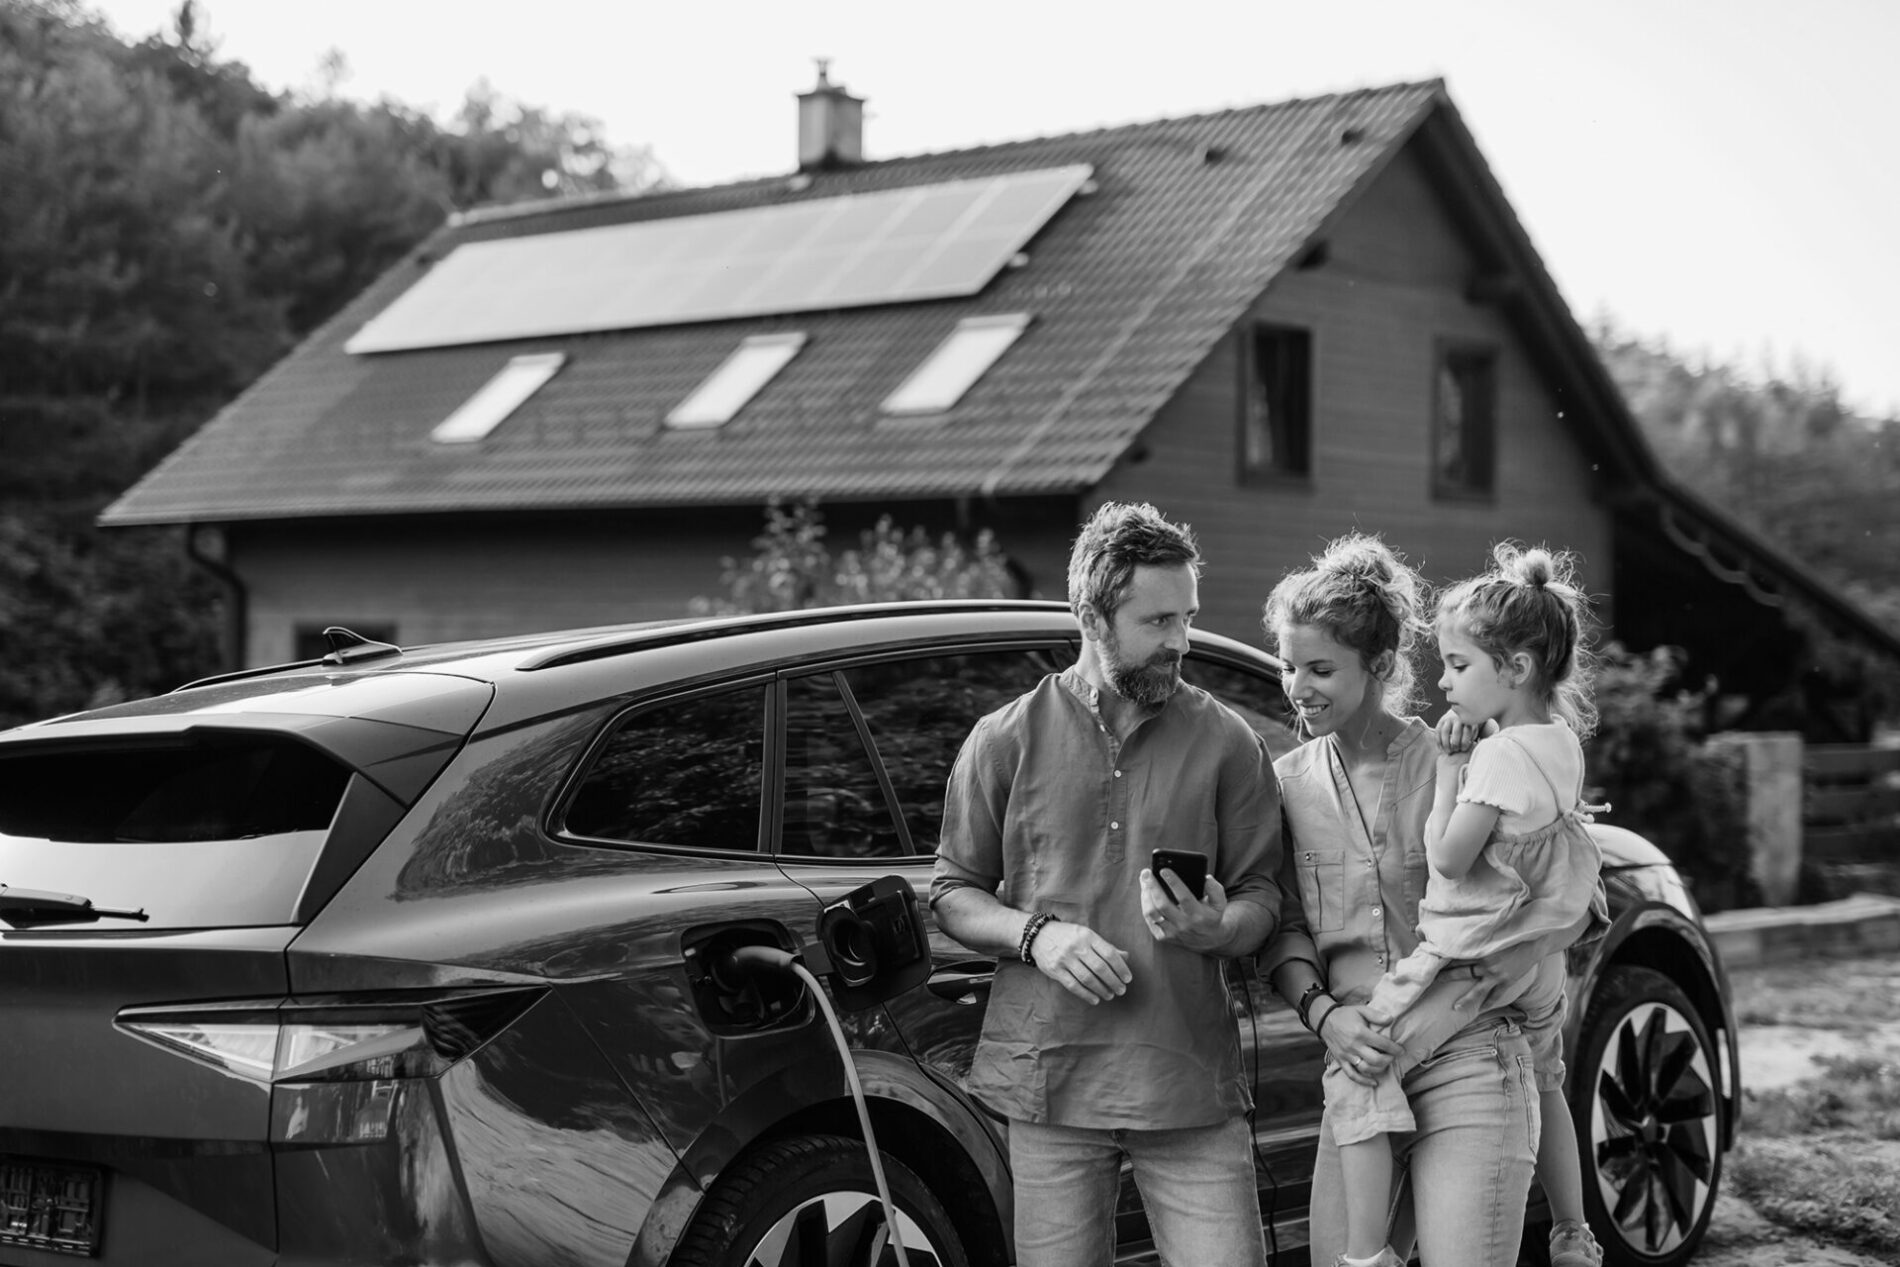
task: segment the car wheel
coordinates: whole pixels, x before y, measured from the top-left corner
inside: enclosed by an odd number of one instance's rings
[[[1715,1057],[1706,1026],[1681,990],[1666,975],[1647,968],[1625,965],[1608,969],[1587,1008],[1576,1061],[1578,1095],[1573,1100],[1583,1157],[1585,1208],[1609,1263],[1621,1267],[1675,1267],[1689,1260],[1707,1228],[1719,1184],[1721,1111],[1714,1072]]]
[[[899,1260],[890,1239],[864,1143],[850,1138],[825,1135],[774,1141],[749,1154],[718,1180],[668,1262],[684,1267],[803,1267],[808,1263],[831,1267],[895,1267]],[[881,1159],[898,1217],[904,1250],[911,1267],[969,1267],[963,1244],[945,1208],[913,1172],[886,1152]]]

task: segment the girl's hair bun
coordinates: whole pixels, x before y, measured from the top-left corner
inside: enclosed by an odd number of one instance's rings
[[[1505,545],[1501,545],[1493,554],[1501,570],[1522,584],[1541,589],[1547,586],[1556,576],[1556,565],[1549,551],[1540,547],[1534,547],[1515,552]]]

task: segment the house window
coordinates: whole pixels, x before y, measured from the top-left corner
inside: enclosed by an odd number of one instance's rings
[[[1452,497],[1487,496],[1494,490],[1497,356],[1494,348],[1447,344],[1440,347],[1437,359],[1434,398],[1433,454],[1434,493]]]
[[[966,318],[882,404],[884,414],[909,415],[941,413],[955,406],[972,385],[998,360],[1019,337],[1031,320],[1030,313],[1015,313]]]
[[[1310,331],[1258,325],[1243,337],[1242,373],[1243,377],[1240,429],[1240,458],[1243,477],[1260,476],[1305,478],[1310,472],[1312,421],[1312,356]]]
[[[808,337],[802,332],[749,336],[706,380],[667,415],[666,426],[677,429],[718,428],[733,418],[801,350]]]
[[[328,653],[329,646],[322,631],[338,623],[333,620],[317,624],[298,623],[293,629],[293,658],[298,661],[319,659]],[[344,626],[366,640],[398,645],[397,628],[394,622],[348,621]]]
[[[566,354],[557,352],[516,356],[468,400],[431,432],[430,438],[437,443],[465,443],[482,440],[545,384],[564,365]]]

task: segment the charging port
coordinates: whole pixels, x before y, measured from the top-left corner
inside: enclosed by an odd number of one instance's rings
[[[792,953],[795,949],[783,928],[769,921],[744,921],[689,929],[682,937],[683,961],[696,1008],[710,1031],[721,1036],[754,1032],[806,1017],[805,987],[796,977],[785,974],[735,971],[732,953],[750,945]]]

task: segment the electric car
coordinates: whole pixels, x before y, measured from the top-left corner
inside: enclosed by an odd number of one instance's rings
[[[322,659],[238,674],[0,733],[0,1264],[490,1264],[496,1267],[778,1267],[895,1262],[853,1086],[855,1074],[910,1264],[998,1267],[1013,1261],[1005,1129],[962,1091],[994,965],[935,932],[922,910],[949,764],[974,721],[1075,660],[1076,622],[1058,603],[885,604],[398,649],[334,629]],[[1615,920],[1606,938],[1573,954],[1569,1063],[1594,1225],[1616,1263],[1659,1265],[1687,1260],[1706,1227],[1739,1106],[1734,1028],[1723,973],[1687,892],[1663,855],[1630,830],[1598,826]],[[1236,1032],[1254,1082],[1260,1206],[1276,1258],[1303,1259],[1323,1050],[1244,961],[1229,969]],[[1184,675],[1231,705],[1280,753],[1296,743],[1272,658],[1240,642],[1197,631]],[[1127,1183],[1116,1224],[1122,1262],[1154,1262],[1138,1197]],[[811,971],[740,970],[761,955]]]

